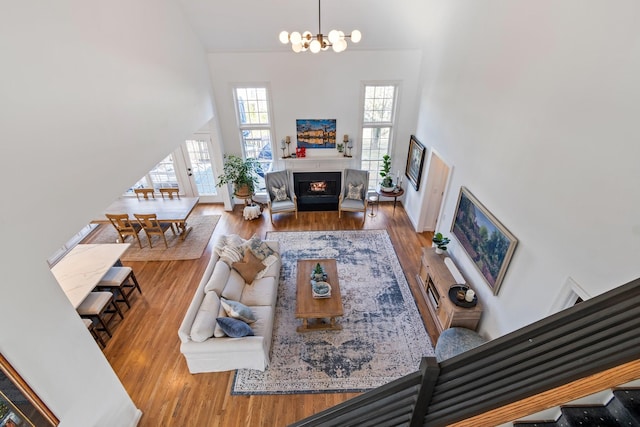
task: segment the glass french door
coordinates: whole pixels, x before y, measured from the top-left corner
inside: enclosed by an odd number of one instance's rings
[[[218,193],[209,148],[209,144],[208,135],[197,136],[196,134],[193,139],[187,140],[180,148],[184,160],[187,182],[193,195],[198,195],[203,202],[210,202],[219,201]]]

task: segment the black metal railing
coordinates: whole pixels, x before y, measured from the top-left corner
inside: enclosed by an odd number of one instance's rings
[[[438,374],[439,369],[435,358],[424,358],[418,371],[401,378],[308,418],[291,425],[291,427],[348,426],[390,426],[403,425],[415,427],[421,426],[426,407],[422,406],[422,412],[416,406],[420,399],[424,401],[429,399],[428,391],[432,389]]]
[[[532,396],[576,380],[640,358],[640,278],[452,358],[437,364],[433,358],[425,358],[419,371],[357,397],[299,422],[292,426],[441,426],[457,422]]]

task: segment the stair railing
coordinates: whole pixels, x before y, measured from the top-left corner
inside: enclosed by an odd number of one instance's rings
[[[297,426],[361,426],[370,425],[407,426],[416,427],[422,425],[432,427],[442,426],[461,421],[527,398],[570,382],[623,364],[640,358],[640,278],[626,284],[442,362],[438,365],[433,358],[425,358],[418,371],[292,425]]]
[[[423,358],[419,370],[368,392],[291,425],[293,427],[369,425],[373,426],[400,425],[415,427],[421,427],[427,406],[416,407],[419,401],[427,401],[431,398],[430,393],[438,376],[439,368],[435,358]]]
[[[640,357],[640,278],[627,284],[588,300],[459,355],[440,363],[440,373],[425,418],[425,425],[434,426],[450,424],[535,395],[564,384],[631,361]]]

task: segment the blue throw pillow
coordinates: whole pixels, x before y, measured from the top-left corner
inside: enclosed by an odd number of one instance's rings
[[[217,320],[218,324],[227,336],[231,337],[236,338],[247,336],[253,336],[254,332],[248,324],[240,320],[228,317],[219,317],[215,320]]]

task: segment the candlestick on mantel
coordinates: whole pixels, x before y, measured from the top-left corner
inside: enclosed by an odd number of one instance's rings
[[[343,138],[343,142],[345,143],[349,142],[349,139],[348,134],[345,134]]]
[[[285,136],[285,141],[287,148],[287,152],[286,156],[283,157],[288,158],[292,157],[291,156],[291,153],[289,147],[291,140],[290,136]],[[283,153],[284,155],[284,150]]]

